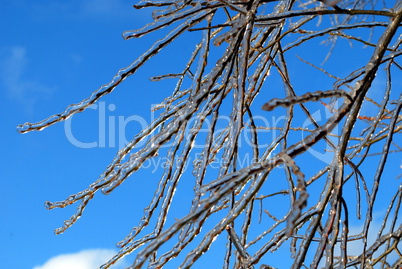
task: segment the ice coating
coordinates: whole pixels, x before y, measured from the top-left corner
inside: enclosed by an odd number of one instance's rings
[[[166,28],[171,31],[129,66],[118,71],[111,82],[101,87],[80,103],[68,106],[64,111],[37,123],[25,123],[16,128],[21,133],[43,129],[82,111],[113,90],[152,57],[187,31],[192,33],[202,31],[194,45],[194,51],[182,70],[156,76],[152,80],[173,79],[178,80],[171,94],[152,109],[162,111],[158,117],[129,141],[116,155],[98,178],[84,190],[69,196],[64,201],[44,203],[47,209],[62,208],[78,202],[76,213],[54,232],[63,233],[81,217],[89,201],[100,193],[108,194],[126,182],[149,159],[158,157],[163,146],[169,144],[166,154],[167,161],[152,198],[138,223],[118,245],[120,251],[100,268],[107,268],[126,255],[135,253],[134,263],[128,268],[160,268],[169,266],[169,261],[178,256],[182,258],[180,268],[191,268],[202,255],[206,254],[218,237],[223,236],[227,238],[224,268],[252,268],[259,265],[267,253],[283,249],[286,241],[290,241],[290,255],[294,269],[306,266],[306,256],[312,245],[317,245],[316,251],[309,257],[312,269],[325,262],[328,268],[333,267],[335,251],[340,242],[342,249],[337,266],[355,266],[361,258],[350,258],[346,250],[347,240],[363,240],[368,264],[375,251],[365,240],[371,225],[373,211],[361,212],[361,191],[365,192],[367,205],[374,205],[380,180],[389,151],[393,134],[401,130],[400,121],[401,100],[395,103],[393,112],[389,109],[392,85],[390,69],[402,53],[399,49],[400,38],[390,45],[401,21],[401,7],[390,10],[367,10],[362,2],[356,3],[355,8],[331,6],[313,2],[298,7],[293,1],[253,1],[249,2],[229,1],[145,1],[133,6],[138,9],[152,7],[154,21],[138,30],[124,32],[124,39],[138,37]],[[322,36],[346,38],[376,48],[366,63],[343,78],[335,77],[322,68],[316,68],[335,80],[332,85],[308,90],[302,93],[293,80],[289,51]],[[368,151],[371,145],[382,140],[386,141],[371,193],[357,157],[360,152]],[[306,181],[306,175],[311,173],[302,166],[299,157],[305,155],[319,143],[327,145],[333,159]],[[349,235],[348,230],[348,210],[341,192],[351,186],[356,190],[356,217],[365,221],[361,235]],[[180,184],[190,180],[193,185],[188,211],[172,222],[172,210]],[[382,63],[386,63],[386,76],[387,86],[381,104],[367,98],[367,94]],[[326,106],[324,98],[341,98],[338,106],[332,108],[328,117],[319,123],[308,106],[311,101]],[[383,29],[382,37],[377,44],[347,35],[343,31],[363,29]],[[257,120],[268,118],[277,106],[285,106],[284,120],[274,126],[261,126]],[[393,197],[382,223],[381,234],[391,221],[395,225],[399,211],[392,206],[400,196],[400,189]],[[288,208],[280,214],[265,211],[264,201],[280,197]],[[388,22],[352,21],[354,15],[371,15],[393,18]],[[366,101],[379,107],[376,115],[370,118],[358,113]],[[272,71],[283,85],[283,93],[267,84]],[[351,137],[360,120],[368,120],[368,125],[361,133],[361,137]],[[258,234],[254,230],[258,225],[254,219],[259,207],[264,229]],[[378,243],[400,236],[400,229],[386,233]],[[332,25],[312,27],[315,21],[330,16]],[[253,161],[241,166],[239,162],[246,153],[253,155]],[[318,181],[324,181],[318,195],[309,195]],[[258,94],[262,94],[266,103],[263,107],[254,105]],[[309,129],[297,124],[301,116],[310,123]],[[280,131],[268,140],[264,129]],[[282,165],[284,173],[280,178],[276,172]],[[217,168],[212,166],[216,159],[223,161]],[[342,123],[340,133],[330,133]],[[242,144],[246,135],[250,138],[249,145]],[[307,133],[303,136],[292,136],[299,131]],[[345,184],[351,177],[355,180],[354,184]],[[274,189],[278,181],[284,189]],[[146,141],[141,148],[136,147],[140,141]],[[220,121],[220,116],[225,116],[225,126]],[[191,169],[190,176],[186,174],[186,169]],[[295,107],[301,108],[296,116]],[[270,96],[272,91],[280,96]],[[333,137],[339,138],[335,144]]]
[[[263,110],[270,111],[274,109],[274,108],[278,106],[282,106],[287,107],[295,104],[302,103],[308,101],[317,101],[325,98],[332,97],[348,97],[350,98],[347,93],[342,90],[330,90],[325,92],[319,91],[312,93],[307,93],[304,95],[294,97],[292,96],[284,99],[280,99],[276,98],[273,99],[267,103],[264,104],[262,108]]]
[[[24,133],[35,130],[37,131],[42,130],[58,122],[66,120],[69,117],[84,110],[93,104],[103,96],[112,92],[118,84],[119,84],[126,78],[131,75],[148,60],[158,52],[162,48],[168,44],[178,36],[178,35],[206,17],[209,14],[201,13],[190,19],[188,23],[177,27],[168,34],[164,38],[157,41],[152,47],[129,66],[119,70],[110,83],[104,85],[95,91],[87,98],[77,104],[73,104],[67,107],[62,113],[53,115],[48,118],[37,123],[27,123],[17,126],[17,132]]]

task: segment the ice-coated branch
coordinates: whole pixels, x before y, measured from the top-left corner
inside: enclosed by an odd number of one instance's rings
[[[262,106],[262,110],[270,111],[274,109],[275,107],[280,106],[288,107],[289,106],[305,102],[314,102],[319,101],[325,98],[338,97],[343,97],[350,98],[347,93],[342,90],[331,90],[327,91],[319,91],[311,93],[307,93],[303,95],[299,96],[292,96],[287,98],[281,99],[275,98],[270,101]]]
[[[402,53],[400,31],[402,13],[400,4],[390,9],[376,1],[342,1],[333,6],[320,1],[268,0],[234,1],[230,0],[198,1],[144,0],[133,6],[140,11],[146,7],[152,11],[152,20],[141,29],[123,32],[124,39],[136,38],[152,33],[161,33],[160,39],[129,66],[118,71],[108,84],[102,86],[79,103],[70,105],[62,112],[39,122],[19,125],[17,129],[22,133],[46,128],[84,110],[112,91],[167,46],[174,46],[176,42],[186,42],[194,48],[183,67],[163,74],[150,74],[151,81],[177,80],[170,94],[160,98],[152,109],[161,114],[120,149],[101,175],[85,189],[58,202],[45,202],[47,209],[62,208],[77,203],[76,212],[55,233],[63,233],[82,216],[88,203],[100,193],[108,194],[117,188],[126,188],[125,182],[136,174],[150,158],[166,158],[161,175],[139,221],[118,244],[119,252],[100,268],[106,269],[127,255],[133,254],[133,264],[128,268],[169,268],[172,259],[178,259],[179,268],[189,268],[201,260],[215,244],[223,246],[223,253],[213,252],[213,258],[225,268],[317,268],[323,264],[328,268],[364,267],[398,265],[401,259],[400,241],[401,237],[400,209],[402,188],[382,179],[390,159],[400,157],[402,122],[401,112],[402,101],[395,78],[400,77]],[[355,46],[370,46],[354,50],[346,46],[337,49],[339,36]],[[386,208],[379,225],[373,219],[379,205]],[[352,242],[361,246],[358,254],[352,253],[350,246]],[[156,174],[150,173],[135,180],[148,180]],[[326,55],[330,57],[323,67],[318,67]],[[367,240],[376,227],[374,242]],[[273,264],[278,256],[286,265]],[[328,50],[322,45],[324,41],[331,45]],[[379,37],[369,34],[374,28]],[[379,155],[377,162],[369,157]],[[183,193],[183,185],[191,188]],[[181,52],[174,57],[186,57]],[[329,64],[333,59],[337,66]]]

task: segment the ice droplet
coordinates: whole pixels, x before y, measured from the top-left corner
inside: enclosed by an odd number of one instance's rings
[[[26,123],[18,125],[17,128],[17,132],[21,134],[27,133],[33,129],[35,129],[37,131],[41,131],[47,126],[37,126],[37,124],[26,122]]]
[[[30,128],[32,124],[31,124],[27,122],[28,123],[21,124],[16,127],[18,133],[22,133],[20,134],[27,132],[28,128],[29,130]]]
[[[53,203],[49,201],[46,201],[44,205],[47,210],[49,210],[53,208]]]

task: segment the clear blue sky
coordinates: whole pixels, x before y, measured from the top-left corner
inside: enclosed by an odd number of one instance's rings
[[[115,250],[114,245],[123,238],[139,220],[152,192],[155,181],[149,178],[127,181],[124,188],[120,188],[107,197],[100,195],[90,203],[82,218],[63,235],[55,236],[53,230],[61,226],[63,221],[69,218],[75,210],[75,206],[47,211],[43,205],[46,200],[58,201],[85,188],[96,179],[113,158],[119,146],[125,142],[123,132],[127,138],[139,131],[143,122],[135,117],[126,120],[129,116],[141,115],[147,124],[152,116],[150,110],[151,104],[161,102],[171,91],[172,83],[159,84],[157,89],[146,77],[182,69],[168,69],[181,61],[174,56],[178,53],[189,55],[192,49],[185,42],[177,43],[157,60],[152,60],[130,80],[124,83],[112,94],[103,99],[98,106],[76,115],[70,121],[73,140],[69,137],[65,123],[57,124],[41,132],[34,132],[22,135],[16,132],[16,126],[27,121],[36,122],[61,111],[69,104],[79,102],[103,84],[108,83],[117,70],[128,65],[148,47],[155,36],[145,37],[140,40],[124,40],[121,35],[123,31],[138,28],[150,20],[149,12],[136,12],[131,6],[134,2],[119,0],[54,1],[3,0],[0,4],[1,39],[0,44],[0,94],[3,106],[0,120],[2,131],[0,143],[1,150],[0,203],[0,258],[3,268],[24,269],[42,265],[57,255],[66,265],[69,258],[58,255],[81,252],[73,260],[85,259],[88,264],[86,269],[103,262],[98,257],[109,257]],[[400,172],[400,157],[392,160],[390,164],[390,181]],[[104,123],[109,136],[104,139],[99,137],[99,129]],[[84,143],[88,148],[77,147],[77,143]],[[39,267],[36,269],[55,269],[50,267]],[[116,123],[115,129],[111,127],[112,121]],[[94,148],[91,143],[98,143]]]
[[[143,24],[142,17],[131,8],[132,3],[125,1],[6,1],[0,3],[1,34],[0,47],[0,92],[2,103],[1,167],[2,172],[0,184],[3,193],[0,198],[2,213],[0,217],[0,259],[4,268],[26,269],[43,264],[49,259],[57,255],[89,249],[114,249],[114,244],[123,238],[134,224],[134,214],[141,214],[141,209],[118,213],[117,200],[108,202],[103,197],[93,204],[93,208],[86,211],[88,222],[81,222],[65,234],[55,237],[53,230],[72,214],[74,209],[46,211],[43,205],[46,200],[55,201],[61,200],[85,187],[96,179],[117,151],[117,145],[113,148],[106,144],[105,148],[81,149],[73,145],[66,139],[64,124],[57,125],[45,131],[22,135],[16,132],[16,126],[27,121],[38,121],[54,113],[61,112],[68,104],[80,101],[101,85],[108,82],[117,70],[127,65],[146,49],[145,45],[124,40],[121,35],[123,31],[136,28]],[[121,87],[121,91],[107,100],[108,104],[120,99],[112,115],[107,109],[107,117],[111,116],[128,115],[124,112],[139,96],[144,100],[151,97],[146,95],[143,87],[140,83]],[[73,135],[84,142],[95,141],[98,135],[98,109],[72,121]],[[93,131],[80,132],[80,127],[94,121]],[[148,116],[150,106],[143,102],[134,102],[138,107],[147,111],[144,116]],[[116,218],[124,224],[118,232],[111,229],[116,223]],[[130,124],[135,128],[139,128],[134,122]],[[123,96],[130,100],[125,102]]]

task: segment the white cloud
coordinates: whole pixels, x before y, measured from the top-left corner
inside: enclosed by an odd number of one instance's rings
[[[67,254],[62,254],[51,258],[46,262],[42,265],[33,267],[33,269],[89,269],[94,269],[98,268],[103,264],[109,260],[112,256],[116,254],[115,250],[105,249],[89,249],[87,250],[83,250],[79,252]],[[116,264],[113,268],[115,269],[119,268],[123,268],[128,265],[122,260]]]
[[[373,220],[370,226],[367,238],[367,248],[370,248],[375,242],[382,224],[382,212],[375,212],[373,215]],[[363,251],[364,245],[362,240],[354,240],[356,241],[351,241],[347,243],[347,251],[348,256],[356,257],[360,255]],[[363,222],[358,225],[349,225],[349,236],[362,234],[364,225]],[[388,255],[387,260],[392,262],[397,261],[398,257],[394,251]],[[335,249],[335,256],[340,256],[340,244],[338,243]],[[385,250],[383,247],[380,247],[377,253],[374,254],[374,257],[378,257],[379,253]],[[384,232],[388,231],[386,226]]]
[[[2,61],[2,79],[4,83],[7,87],[9,95],[12,95],[20,98],[23,93],[24,87],[19,81],[22,73],[26,65],[26,49],[22,47],[11,47],[7,52],[8,56]]]
[[[39,96],[42,96],[48,94],[54,90],[37,82],[24,77],[28,62],[26,55],[26,51],[25,47],[15,46],[3,50],[1,54],[0,65],[0,81],[4,85],[6,96],[10,99],[15,101],[24,106],[27,111],[31,112],[35,103]]]

